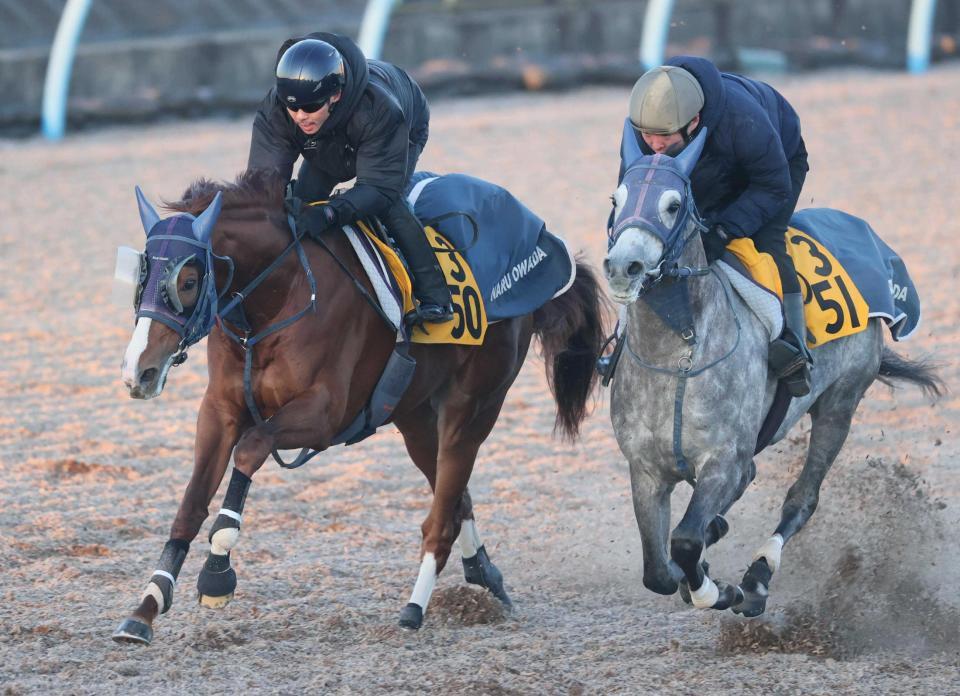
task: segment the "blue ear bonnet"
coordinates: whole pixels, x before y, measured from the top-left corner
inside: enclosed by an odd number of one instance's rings
[[[633,227],[640,227],[658,236],[665,246],[664,260],[672,261],[679,255],[683,245],[680,238],[691,215],[699,221],[692,195],[690,175],[702,151],[706,136],[706,127],[675,157],[660,154],[646,155],[641,152],[632,124],[627,118],[624,127],[621,155],[626,167],[621,183],[627,190],[627,198],[613,226],[610,242],[611,248],[625,229]],[[673,225],[668,228],[661,218],[659,206],[661,196],[667,189],[681,192],[680,209]]]

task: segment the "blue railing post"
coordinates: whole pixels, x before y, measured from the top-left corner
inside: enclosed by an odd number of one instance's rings
[[[645,70],[662,65],[665,58],[664,54],[673,8],[673,0],[648,0],[643,23],[639,53],[640,62]]]
[[[931,41],[936,5],[936,0],[913,0],[911,4],[907,40],[907,70],[912,73],[921,73],[926,71],[929,66],[931,47]]]
[[[43,93],[41,125],[43,135],[49,140],[59,140],[64,136],[70,79],[77,45],[91,4],[91,0],[67,0],[56,31],[47,67]]]
[[[357,44],[368,59],[379,59],[382,53],[384,40],[389,24],[391,15],[396,5],[400,4],[401,0],[368,0],[362,20]]]

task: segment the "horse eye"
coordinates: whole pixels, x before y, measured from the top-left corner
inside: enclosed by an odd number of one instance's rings
[[[184,282],[184,290],[191,290],[195,288],[197,284],[197,280],[192,278]]]
[[[681,208],[679,201],[673,201],[668,207],[668,212],[672,214],[676,214]]]

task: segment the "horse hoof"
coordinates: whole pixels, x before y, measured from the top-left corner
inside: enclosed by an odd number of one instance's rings
[[[744,599],[744,593],[740,587],[721,582],[718,582],[719,597],[712,607],[718,610],[726,610],[742,603]]]
[[[130,617],[123,621],[116,631],[112,634],[112,639],[117,642],[144,645],[149,645],[153,637],[153,631],[150,625],[136,618]]]
[[[228,603],[232,597],[237,585],[237,579],[235,571],[229,566],[223,569],[218,568],[212,571],[206,565],[201,571],[198,577],[197,590],[200,597],[201,604],[215,608],[220,608]],[[204,598],[211,599],[213,603],[204,602]],[[219,604],[216,600],[222,600]]]
[[[764,593],[746,591],[741,602],[734,604],[731,608],[733,612],[746,618],[754,618],[759,616],[764,613],[767,599],[767,593],[764,587]]]
[[[233,597],[233,592],[223,596],[211,596],[200,593],[198,595],[198,601],[200,605],[212,609],[221,609],[229,604]]]
[[[464,570],[464,575],[466,582],[483,587],[488,590],[510,611],[513,607],[512,602],[504,587],[502,574],[496,566],[490,560],[485,548],[481,546],[472,558],[462,558]]]
[[[400,627],[409,630],[419,630],[423,621],[423,609],[418,605],[414,603],[409,603],[401,610],[399,622]]]

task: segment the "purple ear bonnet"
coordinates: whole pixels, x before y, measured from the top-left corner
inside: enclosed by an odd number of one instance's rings
[[[181,336],[184,348],[200,340],[212,329],[216,316],[218,300],[213,271],[213,257],[210,240],[221,206],[221,193],[217,194],[206,210],[196,218],[188,214],[177,214],[162,221],[137,186],[136,191],[141,217],[147,237],[142,263],[146,265],[140,303],[137,309],[137,318],[146,317],[160,321],[174,330]],[[177,282],[180,273],[187,264],[196,265],[201,281],[200,292],[195,306],[184,309],[178,295]]]

